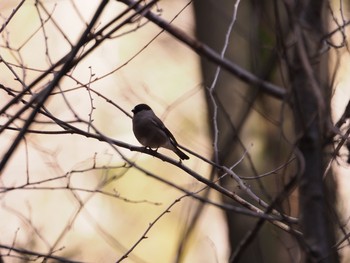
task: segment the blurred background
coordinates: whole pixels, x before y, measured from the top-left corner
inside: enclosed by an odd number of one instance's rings
[[[151,223],[177,198],[181,197],[183,193],[136,170],[128,167],[121,157],[106,143],[73,134],[38,134],[28,133],[1,175],[1,185],[8,189],[1,194],[1,243],[44,253],[50,253],[76,260],[90,262],[115,262],[141,237]],[[141,18],[137,23],[128,25],[97,49],[70,71],[69,77],[65,77],[45,105],[52,115],[65,121],[74,123],[76,116],[87,121],[91,119],[99,131],[111,138],[135,145],[139,145],[132,132],[131,118],[106,100],[111,100],[129,114],[135,105],[141,103],[148,103],[172,132],[180,143],[210,158],[211,151],[208,140],[208,125],[205,120],[206,114],[198,57],[190,50],[166,33],[159,34],[161,29]],[[7,64],[1,63],[1,84],[19,92],[22,88],[21,83],[14,78],[15,74],[26,83],[30,83],[51,65],[65,55],[77,41],[101,1],[25,1],[2,33],[1,48],[1,58]],[[170,262],[175,255],[180,234],[191,217],[193,202],[190,198],[184,198],[156,223],[141,243],[129,256],[126,262]],[[188,262],[212,262],[216,260],[223,262],[228,255],[222,211],[208,206],[188,249]],[[120,149],[125,156],[167,180],[192,191],[198,190],[204,186],[180,170],[153,157],[124,149]],[[167,21],[179,15],[173,23],[192,35],[194,30],[193,9],[191,5],[184,9],[186,1],[165,1],[158,6],[160,15]],[[125,9],[125,5],[111,1],[96,26],[95,31]],[[60,130],[45,117],[39,115],[30,129],[36,130],[55,131]],[[0,8],[4,23],[21,1],[1,1]],[[17,133],[13,131],[6,131],[0,138],[2,155]],[[203,175],[208,174],[208,166],[192,158],[185,163]],[[9,255],[2,258],[6,262],[27,262],[24,258]],[[1,90],[1,105],[5,105],[11,98]],[[177,158],[171,151],[160,149],[161,153]],[[53,78],[48,76],[36,91]],[[7,112],[11,114],[22,105],[18,105]],[[76,122],[82,129],[87,130],[87,125]],[[1,116],[3,122],[9,116]],[[97,190],[111,194],[96,193]],[[29,183],[25,190],[20,188]],[[65,91],[63,96],[59,91]]]
[[[215,202],[229,204],[233,202],[213,191],[207,191],[204,185],[179,168],[152,156],[121,147],[113,148],[110,143],[76,133],[67,133],[44,114],[38,114],[30,129],[1,173],[0,216],[2,262],[44,261],[39,257],[6,249],[12,247],[81,262],[115,262],[128,254],[124,262],[229,262],[234,250],[257,224],[258,218],[223,210],[211,205],[205,205],[174,188],[173,184]],[[45,108],[51,115],[88,133],[100,133],[109,138],[129,144],[139,146],[132,132],[131,117],[133,107],[140,103],[147,103],[164,122],[180,144],[206,158],[215,160],[231,168],[240,176],[253,178],[266,173],[271,174],[259,180],[245,180],[246,184],[259,196],[269,203],[280,194],[286,184],[298,171],[295,149],[297,137],[293,121],[293,113],[286,100],[267,95],[254,85],[249,85],[213,64],[145,18],[137,17],[104,41],[66,74],[45,103]],[[273,1],[175,1],[165,0],[152,7],[152,12],[220,53],[227,46],[225,56],[262,79],[277,84],[287,92],[291,89],[283,55],[279,53],[279,38],[286,36],[286,45],[293,43],[293,37],[289,35],[287,15],[283,6]],[[1,34],[0,47],[0,82],[3,86],[0,91],[1,108],[33,81],[69,52],[79,39],[101,1],[68,0],[28,1],[0,1]],[[265,222],[254,240],[234,262],[300,262],[303,258],[297,238]],[[349,53],[346,43],[346,27],[342,33],[332,35],[332,41],[341,47],[329,49],[326,74],[332,81],[331,93],[332,117],[335,123],[343,113],[350,96],[348,81]],[[337,202],[332,203],[338,210],[341,229],[347,232],[350,213],[348,202],[349,179],[346,148],[342,148],[338,159],[332,165],[336,188]],[[0,135],[0,151],[3,157],[30,113],[26,112]],[[92,30],[96,32],[128,7],[124,3],[110,1]],[[204,177],[213,181],[218,172],[205,162],[190,154],[190,160],[183,163]],[[330,1],[328,9],[333,11],[327,31],[337,27],[334,21],[345,21],[349,13],[347,3]],[[287,215],[298,216],[298,193],[295,187],[288,192],[280,207]],[[228,175],[219,184],[250,201],[248,197]],[[54,78],[60,67],[44,77],[31,91],[39,92]],[[24,103],[17,103],[9,108],[0,118],[2,125],[22,107]],[[348,244],[340,250],[343,263],[349,260]],[[80,49],[77,58],[93,45],[93,41]],[[126,158],[149,172],[143,172],[127,163]],[[159,149],[160,153],[176,159],[171,151]],[[34,94],[27,92],[23,99],[29,101]]]

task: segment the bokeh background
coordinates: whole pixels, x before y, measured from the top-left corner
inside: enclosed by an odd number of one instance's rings
[[[28,134],[11,159],[1,177],[1,187],[19,187],[28,183],[27,189],[4,190],[1,195],[1,243],[44,253],[49,253],[85,262],[114,262],[124,254],[143,234],[151,223],[176,199],[182,196],[181,192],[125,165],[123,159],[106,143],[72,134]],[[101,46],[70,71],[71,78],[64,78],[45,106],[55,116],[63,120],[70,121],[75,119],[74,114],[87,121],[91,117],[95,126],[104,134],[112,138],[132,144],[140,145],[133,136],[130,117],[105,100],[111,100],[130,114],[133,107],[140,102],[149,104],[181,143],[205,156],[210,157],[205,108],[197,55],[167,34],[161,32],[156,26],[141,19],[139,23],[131,24],[116,34],[114,38],[104,42]],[[25,1],[2,33],[1,46],[1,57],[7,64],[0,63],[1,83],[17,91],[22,89],[21,85],[14,77],[14,72],[29,83],[56,61],[66,54],[77,41],[100,1],[82,1]],[[190,217],[194,201],[185,197],[154,225],[146,237],[125,262],[170,262],[175,255],[180,234]],[[188,262],[223,262],[227,255],[225,228],[221,211],[208,206],[188,249]],[[199,189],[203,186],[178,169],[153,157],[121,149],[122,153],[139,164],[169,181],[191,190]],[[192,7],[188,6],[180,13],[187,1],[164,1],[158,5],[162,18],[169,20],[177,16],[173,23],[192,35],[194,28]],[[125,6],[112,0],[97,25],[96,30],[125,8]],[[2,21],[6,20],[21,1],[1,1],[0,6]],[[48,124],[48,119],[39,116],[31,129],[56,131],[58,126]],[[16,131],[6,131],[0,139],[2,153],[15,137]],[[193,158],[186,163],[202,174],[208,174],[208,167]],[[5,262],[23,262],[27,260],[10,256],[4,256]],[[3,106],[11,98],[2,91],[0,95]],[[87,87],[101,93],[104,98],[88,91]],[[170,151],[160,149],[160,152],[176,158]],[[110,196],[95,191],[110,192]],[[87,125],[81,124],[82,129],[87,130]],[[58,90],[66,91],[62,97]],[[49,77],[42,84],[49,82]]]
[[[53,134],[28,133],[1,174],[0,213],[1,244],[84,262],[114,262],[121,258],[143,235],[153,222],[149,231],[124,262],[175,262],[184,229],[189,227],[199,202],[189,197],[182,198],[184,193],[126,164],[121,155],[107,143],[75,134],[60,134],[61,129],[47,118],[39,115],[30,129],[38,131],[52,131]],[[206,90],[212,81],[210,74],[202,75],[200,58],[197,54],[152,23],[142,18],[138,22],[125,26],[85,58],[64,77],[45,105],[51,114],[86,131],[93,131],[87,123],[92,123],[101,133],[113,139],[135,145],[139,145],[132,132],[131,121],[131,110],[137,103],[148,103],[181,144],[207,158],[212,158],[213,147],[210,130],[211,122],[207,109]],[[1,32],[0,47],[0,83],[17,93],[24,87],[18,79],[28,84],[72,49],[101,1],[91,0],[49,0],[45,1],[25,1]],[[293,137],[291,124],[287,118],[281,126],[275,125],[285,109],[282,102],[264,97],[257,102],[249,113],[235,124],[242,124],[240,139],[246,147],[229,156],[231,164],[238,163],[245,151],[249,151],[259,173],[268,172],[287,160],[287,153],[280,154],[288,143],[280,135],[282,129],[289,140]],[[228,231],[225,214],[219,209],[206,205],[185,248],[184,262],[227,262],[230,255]],[[269,46],[255,58],[248,40],[254,29],[251,17],[254,12],[248,4],[241,3],[231,42],[232,48],[227,52],[244,68],[260,68],[273,48]],[[178,168],[151,156],[119,147],[121,154],[151,172],[166,180],[194,192],[201,190],[203,185]],[[339,69],[335,78],[332,105],[334,121],[338,120],[350,97],[349,86],[349,54],[345,47],[331,52],[329,70]],[[192,36],[201,35],[195,28],[194,3],[181,0],[166,0],[159,3],[151,10]],[[222,100],[237,109],[231,116],[236,121],[251,102],[246,98],[252,94],[246,84],[224,77],[220,81],[235,89]],[[350,214],[348,202],[348,165],[344,161],[334,167],[337,176],[340,214],[346,225]],[[267,241],[262,234],[258,242],[266,253],[279,254],[275,262],[286,256],[281,247],[293,252],[297,245],[277,232],[272,241]],[[224,40],[218,37],[230,22],[233,11],[211,1],[224,25],[220,31],[201,40],[220,50]],[[127,6],[111,0],[94,29],[98,30]],[[185,164],[206,178],[211,176],[211,167],[194,156]],[[0,1],[1,22],[5,22],[22,1]],[[7,130],[0,135],[0,151],[3,156],[18,131]],[[1,251],[4,262],[25,262],[30,260],[8,250]],[[1,125],[23,105],[19,102],[0,117]],[[271,185],[271,194],[275,195],[281,180],[274,178],[263,182]],[[296,215],[297,207],[297,192],[290,197],[290,211]],[[12,98],[2,89],[0,93],[1,107]],[[50,74],[32,91],[37,92],[54,77]],[[222,199],[216,192],[209,192],[210,199],[218,202]],[[274,72],[269,73],[276,82],[282,83],[282,77]],[[348,248],[341,249],[344,263],[349,257]],[[161,153],[176,158],[172,152],[160,148]],[[237,225],[247,223],[247,217],[237,219]],[[243,176],[251,176],[250,172],[238,167]],[[260,37],[268,41],[273,38],[265,32]],[[259,184],[250,183],[254,191],[260,189]],[[341,41],[341,34],[333,36],[335,41]],[[18,119],[14,125],[22,126],[23,122]],[[334,1],[335,17],[338,3]],[[247,160],[240,165],[247,166]],[[30,93],[23,98],[31,98]]]

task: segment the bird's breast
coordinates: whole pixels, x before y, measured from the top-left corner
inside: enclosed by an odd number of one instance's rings
[[[167,145],[169,140],[167,136],[164,131],[157,126],[151,121],[148,121],[147,118],[139,119],[133,119],[133,131],[137,139],[142,145],[147,147],[154,148],[164,147],[164,145]]]

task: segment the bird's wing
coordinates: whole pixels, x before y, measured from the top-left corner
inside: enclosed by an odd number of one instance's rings
[[[172,144],[174,144],[174,146],[178,145],[178,144],[175,138],[171,132],[167,129],[162,121],[157,117],[157,118],[153,120],[154,124],[159,128],[169,137]]]

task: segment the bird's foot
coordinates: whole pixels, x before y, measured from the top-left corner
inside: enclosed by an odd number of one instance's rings
[[[147,146],[145,146],[145,149],[151,152],[156,153],[157,153],[158,148],[157,148],[154,150],[151,148]]]

